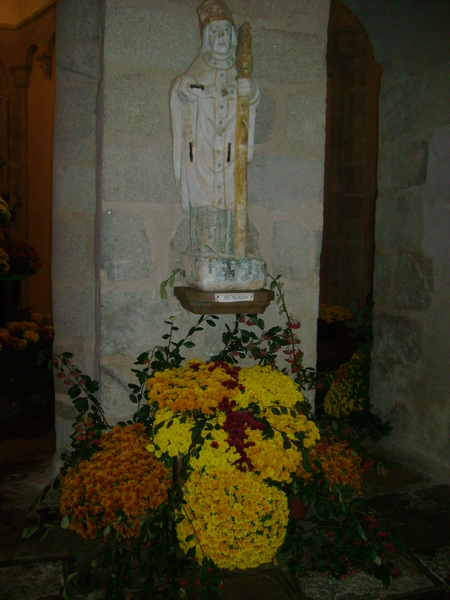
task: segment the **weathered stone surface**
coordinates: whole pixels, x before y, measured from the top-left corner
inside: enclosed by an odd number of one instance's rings
[[[101,364],[101,387],[102,407],[109,422],[125,421],[131,418],[136,409],[136,405],[129,400],[130,389],[128,387],[128,383],[138,383],[130,368],[137,368],[133,364],[136,358],[112,357]]]
[[[58,37],[58,46],[57,61],[58,67],[90,79],[97,78],[98,74],[99,58],[99,47],[98,40],[85,39],[81,40],[74,40],[64,36],[60,40]]]
[[[180,254],[186,250],[187,250],[190,245],[189,220],[187,213],[186,213],[183,219],[180,223],[175,232],[170,242],[170,257],[169,264],[174,266],[179,266],[180,258]]]
[[[392,406],[393,398],[393,374],[383,362],[383,357],[372,354],[370,366],[370,389],[369,393],[371,402],[373,404],[376,414],[382,415],[382,418],[386,418]]]
[[[69,420],[72,424],[78,415],[78,411],[76,409],[73,405],[69,397],[67,395],[67,402],[57,399],[55,403],[55,413],[59,418]]]
[[[437,127],[448,125],[450,118],[450,104],[448,100],[450,93],[450,62],[430,69],[426,72],[405,79],[403,72],[400,78],[391,85],[382,85],[380,92],[380,139],[381,143],[395,140],[406,134],[411,134],[422,137],[429,136],[432,130]],[[415,60],[418,60],[418,55],[414,52]]]
[[[325,141],[325,97],[321,96],[303,93],[289,94],[286,99],[286,135],[290,142],[303,152],[306,153],[312,149],[323,148]]]
[[[63,212],[86,212],[91,214],[95,214],[96,200],[95,177],[95,170],[94,166],[71,165],[65,165],[55,160],[53,167],[53,209],[54,213]]]
[[[92,244],[92,233],[81,220],[61,221],[54,222],[54,229],[52,245],[52,273],[55,278],[76,278],[83,277],[86,273],[88,269],[88,246]]]
[[[288,210],[297,209],[302,201],[322,200],[323,190],[323,163],[316,161],[289,156],[256,155],[248,170],[248,181],[249,203],[261,204],[273,210]]]
[[[60,0],[57,7],[56,16],[57,29],[62,31],[73,39],[93,39],[97,34],[98,4],[98,0],[77,0],[76,4],[70,0]]]
[[[273,228],[273,243],[272,270],[277,273],[282,273],[285,278],[301,280],[305,280],[309,276],[308,268],[310,261],[310,235],[307,229],[294,222],[280,221],[275,221]]]
[[[93,286],[82,287],[80,286],[73,286],[60,287],[54,285],[52,294],[53,300],[53,314],[54,320],[57,325],[58,336],[62,337],[79,336],[90,336],[94,334],[95,304],[95,295]]]
[[[448,170],[450,162],[450,125],[436,129],[433,133],[429,148],[427,181],[424,191],[424,195],[428,198],[438,199],[443,202],[450,203],[450,187],[448,179]]]
[[[433,267],[431,258],[415,253],[405,252],[401,252],[399,256],[395,276],[395,305],[397,309],[408,309],[420,311],[425,310],[429,305],[432,298],[434,278],[433,277]]]
[[[103,202],[137,202],[180,203],[173,174],[173,165],[171,149],[157,145],[151,145],[139,146],[133,143],[128,144],[112,142],[105,145],[103,156],[103,169],[102,173],[103,185]]]
[[[200,43],[200,37],[198,31],[198,20],[195,11],[188,11],[182,12],[178,10],[160,12],[152,6],[142,7],[131,6],[107,6],[105,18],[105,54],[110,61],[135,68],[147,68],[151,66],[183,72],[195,57]]]
[[[54,154],[60,161],[70,161],[74,160],[87,161],[93,159],[95,147],[95,110],[96,92],[95,88],[87,89],[76,87],[64,88],[64,93],[58,94],[55,109],[55,120],[57,124],[57,131],[55,135]]]
[[[253,75],[256,80],[265,80],[276,83],[307,84],[326,84],[326,65],[325,60],[326,40],[310,34],[285,32],[253,27],[252,49],[255,59]]]
[[[102,216],[101,251],[101,268],[105,269],[107,277],[110,281],[118,281],[144,279],[150,277],[152,260],[151,246],[146,233],[142,218],[137,215],[108,209]]]
[[[135,134],[145,136],[150,136],[158,130],[161,122],[161,116],[154,100],[155,88],[155,83],[150,73],[146,71],[133,72],[128,70],[126,73],[109,73],[105,79],[104,106],[104,114],[105,122],[108,132],[126,134],[130,135]]]
[[[276,111],[276,104],[271,94],[260,85],[260,92],[261,94],[259,103],[256,110],[255,131],[254,144],[263,144],[269,140],[274,128]]]
[[[60,457],[63,452],[71,451],[71,437],[70,437],[73,433],[73,419],[68,419],[62,418],[55,414],[55,429],[57,433],[56,444],[56,456]]]
[[[396,246],[400,245],[420,249],[423,237],[423,203],[421,190],[412,189],[410,190],[394,191],[381,193],[377,198],[376,205],[376,243],[383,246]]]
[[[0,568],[0,588],[2,591],[3,597],[9,600],[37,600],[41,598],[53,595],[57,595],[64,582],[63,577],[63,564],[61,560],[54,562],[39,562],[31,565],[27,564],[4,567]]]
[[[374,331],[376,331],[374,353],[378,356],[383,356],[386,361],[391,361],[405,364],[413,364],[419,359],[421,351],[421,336],[419,326],[416,322],[406,318],[380,313],[374,313]]]
[[[137,356],[142,352],[149,349],[156,343],[160,343],[163,334],[167,332],[167,326],[163,321],[173,315],[178,315],[180,331],[187,326],[189,315],[185,310],[180,314],[175,308],[176,302],[171,303],[158,301],[156,297],[151,297],[147,290],[142,291],[107,292],[102,295],[101,336],[101,348],[102,356],[108,356],[114,354],[129,356]]]
[[[373,276],[374,286],[374,299],[375,303],[379,303],[386,311],[386,304],[390,301],[391,297],[393,277],[395,265],[395,257],[391,251],[375,246],[374,265],[374,272]]]
[[[239,15],[244,20],[249,20],[253,26],[259,20],[269,19],[273,22],[274,19],[288,27],[292,27],[293,20],[298,20],[301,28],[316,32],[320,29],[325,30],[327,25],[329,0],[317,0],[313,3],[305,1],[291,0],[283,0],[283,11],[279,11],[279,7],[276,3],[270,2],[261,3],[260,0],[230,0],[227,3],[230,7],[236,19]],[[174,4],[188,7],[194,11],[199,4],[198,0],[168,0]],[[126,0],[114,0],[125,4]]]
[[[380,190],[385,190],[403,188],[420,185],[426,183],[427,173],[428,151],[428,142],[425,140],[416,140],[407,135],[393,143],[383,145],[380,149],[379,160],[380,169],[379,174],[379,184]]]
[[[323,233],[321,229],[320,231],[316,231],[315,236],[315,252],[316,250],[315,259],[315,267],[314,271],[317,277],[318,276],[320,275],[320,265],[322,249],[323,237]]]
[[[262,289],[266,284],[266,262],[259,258],[248,256],[239,259],[210,256],[203,256],[196,253],[187,252],[181,255],[181,267],[188,286],[203,291],[249,291]]]

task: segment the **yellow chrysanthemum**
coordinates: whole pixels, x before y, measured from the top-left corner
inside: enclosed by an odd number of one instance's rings
[[[284,540],[289,515],[286,495],[281,491],[266,484],[250,473],[223,471],[201,473],[195,471],[188,481],[185,494],[186,504],[186,518],[177,525],[177,531],[182,549],[186,551],[199,543],[198,550],[201,554],[202,550],[211,557],[219,568],[233,569],[238,568],[253,568],[271,561]],[[193,539],[186,541],[193,534]]]
[[[324,404],[324,409],[326,413],[331,415],[337,419],[345,417],[353,413],[362,411],[369,405],[369,383],[370,355],[359,352],[356,352],[350,361],[339,368],[330,387],[325,397]]]
[[[250,404],[255,403],[262,407],[271,406],[277,404],[289,407],[293,407],[299,402],[303,402],[304,399],[297,386],[290,377],[281,372],[274,369],[270,366],[260,366],[256,366],[242,369],[239,373],[239,381],[244,387],[246,391],[238,393],[235,399],[240,408],[247,408]]]
[[[26,340],[36,343],[39,341],[39,334],[34,331],[30,329],[28,329],[24,331],[23,336]]]
[[[353,316],[347,308],[339,306],[328,306],[320,302],[319,307],[319,319],[324,321],[329,324],[336,322],[342,322],[353,319]]]

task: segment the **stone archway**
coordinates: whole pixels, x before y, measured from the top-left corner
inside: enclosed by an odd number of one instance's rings
[[[377,191],[378,116],[378,97],[381,69],[375,61],[369,40],[357,17],[338,0],[331,0],[328,33],[327,72],[328,76],[324,202],[324,223],[320,281],[320,301],[328,305],[346,306],[353,314],[364,307],[372,293],[375,200]]]

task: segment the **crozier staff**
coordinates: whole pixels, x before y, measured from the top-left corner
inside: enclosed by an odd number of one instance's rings
[[[259,100],[259,87],[250,79],[241,78],[236,81],[236,55],[237,35],[230,8],[221,0],[206,0],[197,9],[202,39],[202,46],[199,54],[185,73],[175,80],[170,94],[175,179],[181,198],[183,209],[191,213],[191,251],[228,256],[235,255],[234,229],[236,118],[236,95],[249,98],[248,137],[247,161],[252,160],[256,106]]]

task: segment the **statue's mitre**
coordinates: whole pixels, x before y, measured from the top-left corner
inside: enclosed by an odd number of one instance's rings
[[[213,21],[224,20],[229,21],[235,27],[231,10],[223,0],[205,0],[197,9],[200,26],[200,32],[202,33],[205,26]]]

